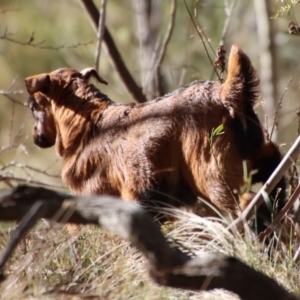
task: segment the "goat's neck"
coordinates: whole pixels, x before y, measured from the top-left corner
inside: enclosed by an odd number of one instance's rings
[[[83,145],[89,141],[95,132],[98,123],[101,119],[103,112],[112,101],[108,99],[106,95],[101,94],[96,88],[91,88],[89,84],[86,88],[78,88],[72,93],[63,95],[59,101],[51,103],[55,119],[56,120],[57,134],[56,146],[58,154],[65,159],[67,159],[79,151]]]

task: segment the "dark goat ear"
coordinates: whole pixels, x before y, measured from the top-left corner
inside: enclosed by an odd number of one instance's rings
[[[92,77],[96,78],[98,81],[99,82],[107,85],[108,84],[98,73],[94,68],[87,68],[85,69],[80,72],[85,80],[87,81]]]
[[[47,74],[38,74],[40,75],[36,75],[29,77],[28,76],[25,80],[25,83],[28,93],[31,95],[37,92],[40,92],[45,93],[49,90],[50,82],[50,76]]]

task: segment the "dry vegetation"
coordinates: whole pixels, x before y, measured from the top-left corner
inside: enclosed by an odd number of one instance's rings
[[[3,299],[78,299],[221,299],[238,299],[235,295],[219,290],[211,292],[189,292],[157,286],[149,279],[144,259],[126,242],[108,232],[91,225],[82,227],[76,238],[72,238],[62,225],[40,221],[18,247],[6,268],[5,274],[7,279],[2,283],[0,291]],[[289,290],[300,293],[299,278],[299,259],[293,256],[295,252],[294,245],[286,241],[290,232],[284,226],[275,237],[276,244],[271,243],[269,248],[255,241],[255,237],[250,233],[243,235],[236,230],[227,231],[228,220],[220,218],[203,219],[187,212],[177,211],[170,209],[169,213],[176,214],[178,221],[174,224],[166,224],[162,229],[172,243],[176,243],[182,250],[192,255],[200,257],[205,253],[217,252],[232,255],[241,259],[254,268],[262,271],[275,279]],[[6,245],[10,234],[10,230],[2,230],[1,247]]]
[[[160,287],[150,280],[146,271],[145,261],[128,243],[108,232],[91,225],[82,227],[76,238],[70,236],[64,226],[41,220],[18,247],[6,268],[6,280],[1,283],[0,290],[1,299],[183,299],[237,299],[236,296],[224,291],[200,292],[190,292]],[[227,230],[230,220],[224,220],[221,215],[217,218],[203,219],[187,212],[170,210],[169,214],[175,214],[178,218],[177,223],[164,225],[162,229],[165,234],[175,240],[184,250],[199,256],[207,252],[219,252],[236,256],[254,268],[262,271],[279,282],[289,290],[300,294],[300,241],[297,226],[290,217],[286,217],[282,226],[278,228],[272,242],[267,246],[262,243],[246,228],[246,234],[242,234],[235,229]],[[7,88],[11,82],[7,78],[1,85],[2,105],[6,108],[1,111],[1,129],[5,127],[1,134],[0,157],[0,189],[13,187],[20,183],[36,184],[60,190],[67,191],[60,179],[60,163],[53,155],[53,149],[41,150],[32,147],[31,134],[32,123],[26,121],[31,118],[27,108],[23,105],[26,97],[19,88],[21,84]],[[58,53],[56,58],[61,64],[77,62],[79,68],[86,67],[87,61],[78,63],[78,57],[83,53],[89,53],[86,49],[71,53],[67,60]],[[285,136],[287,129],[291,132],[289,125],[292,113],[294,125],[297,121],[294,108],[299,104],[293,101],[293,111],[283,103],[285,113],[284,120],[284,127],[280,135]],[[4,248],[9,239],[15,224],[1,224],[0,241],[0,249]],[[289,196],[298,184],[297,173],[291,170],[289,176]],[[123,101],[124,87],[119,85],[113,92],[117,98]],[[41,70],[52,67],[55,63],[48,63],[44,55]],[[16,67],[17,72],[22,73],[29,65],[25,61],[23,66]],[[200,74],[190,66],[191,78],[196,78]],[[183,60],[179,65],[169,64],[168,68],[183,68]],[[13,78],[15,74],[11,68],[6,77]],[[120,40],[128,38],[128,33],[121,32],[124,36],[119,35]],[[104,71],[109,73],[109,66],[105,64]],[[292,133],[284,142],[291,141]],[[13,62],[13,55],[6,64]],[[281,86],[286,86],[288,79],[283,84],[281,80]],[[36,66],[32,74],[38,72]],[[292,93],[299,92],[296,87]],[[71,45],[78,45],[76,40]],[[55,43],[54,37],[50,42]],[[169,78],[173,75],[170,70]],[[294,64],[292,58],[289,63]],[[294,126],[293,132],[297,131]]]

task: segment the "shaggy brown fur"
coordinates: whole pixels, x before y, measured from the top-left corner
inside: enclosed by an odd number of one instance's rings
[[[208,81],[196,81],[165,96],[143,104],[116,104],[103,94],[93,85],[88,83],[89,76],[94,76],[101,82],[106,83],[93,69],[87,69],[81,72],[68,68],[59,69],[48,74],[42,74],[29,77],[25,81],[30,96],[30,105],[35,119],[34,142],[41,147],[49,147],[55,144],[57,152],[65,161],[61,176],[75,194],[109,194],[119,196],[126,201],[137,201],[144,204],[152,204],[156,201],[173,206],[194,206],[199,196],[209,201],[222,210],[236,216],[241,206],[245,206],[250,199],[249,194],[239,197],[240,189],[244,185],[243,174],[243,161],[247,162],[248,173],[256,168],[257,172],[253,177],[253,182],[266,181],[281,159],[278,148],[272,142],[265,142],[263,131],[253,108],[258,96],[258,80],[257,75],[248,58],[237,46],[233,46],[230,54],[227,79],[224,84]],[[211,139],[212,131],[222,123],[224,127],[224,133]],[[279,184],[281,200],[284,196],[285,184],[283,179]],[[273,197],[277,192],[277,187],[272,193]]]

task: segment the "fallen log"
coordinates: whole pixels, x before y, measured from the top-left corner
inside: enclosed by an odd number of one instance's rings
[[[59,222],[67,222],[79,224],[97,224],[127,240],[143,254],[149,264],[149,272],[152,279],[160,285],[191,290],[209,290],[217,288],[225,289],[237,294],[243,300],[262,300],[269,299],[276,300],[297,299],[295,295],[290,294],[275,281],[262,273],[253,269],[236,258],[216,253],[212,253],[196,258],[192,258],[179,250],[170,246],[158,226],[140,206],[130,203],[126,203],[115,197],[105,196],[75,197],[38,187],[20,186],[14,189],[0,192],[0,221],[7,221],[17,220],[19,223],[6,247],[0,256],[0,271],[2,275],[6,263],[16,246],[38,219],[43,218],[49,219]]]

